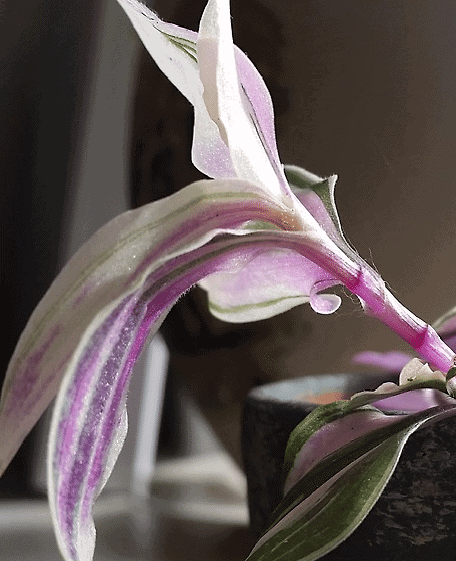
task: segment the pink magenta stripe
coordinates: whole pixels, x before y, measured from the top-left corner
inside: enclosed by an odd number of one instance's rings
[[[107,338],[116,337],[124,322],[119,321],[119,316],[125,315],[125,311],[129,308],[130,297],[119,306],[106,320],[93,336],[89,347],[79,362],[73,383],[68,390],[65,402],[67,406],[62,414],[58,430],[55,454],[53,462],[54,469],[55,487],[58,491],[57,501],[61,505],[57,508],[57,512],[63,514],[62,503],[74,502],[76,495],[76,490],[74,483],[84,477],[87,467],[86,463],[88,442],[82,446],[78,445],[75,452],[74,446],[79,437],[81,429],[78,425],[77,421],[81,411],[85,407],[86,393],[92,378],[97,372],[97,360]],[[73,530],[73,520],[68,509],[64,509],[65,513],[60,519],[60,528],[66,536],[71,535]],[[88,427],[87,419],[83,427]]]
[[[157,327],[160,321],[179,296],[204,276],[223,266],[227,256],[220,255],[220,249],[203,247],[189,255],[184,255],[176,259],[172,267],[164,266],[152,275],[148,283],[149,287],[132,310],[128,324],[120,327],[117,321],[119,316],[126,317],[121,308],[130,308],[128,298],[108,317],[93,337],[90,347],[80,362],[73,386],[69,388],[66,401],[71,403],[75,399],[75,405],[66,409],[59,427],[54,462],[54,471],[57,506],[61,535],[65,537],[69,552],[77,560],[76,542],[78,531],[83,531],[90,513],[92,504],[98,491],[112,438],[118,426],[132,366],[150,330]],[[88,415],[82,427],[77,427],[74,418],[84,404],[85,392],[89,378],[95,375],[99,377],[99,391],[94,392]],[[103,347],[103,341],[114,336],[112,325],[116,326],[115,333],[118,339],[107,362],[96,365],[97,349]],[[123,352],[129,354],[118,372]],[[129,349],[129,342],[136,336],[136,341]],[[77,514],[82,506],[81,517],[78,521]],[[77,451],[73,451],[73,445],[77,440]],[[141,311],[146,305],[146,312],[143,317]],[[102,424],[95,426],[94,420]],[[74,527],[77,522],[83,526]],[[177,270],[177,274],[169,274]],[[235,246],[235,252],[240,250]],[[108,411],[103,410],[108,405]]]
[[[45,355],[60,331],[60,326],[56,324],[45,341],[41,346],[25,359],[22,367],[17,368],[15,377],[11,384],[11,388],[7,394],[8,398],[5,405],[4,417],[13,416],[18,419],[28,415],[29,412],[46,391],[48,386],[54,378],[49,376],[49,372],[46,372],[46,386],[40,385],[38,380],[40,371],[39,366],[42,359]],[[33,396],[32,402],[29,396]]]

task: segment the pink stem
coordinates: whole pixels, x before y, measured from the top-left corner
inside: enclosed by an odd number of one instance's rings
[[[359,297],[365,304],[371,315],[380,320],[410,345],[427,361],[433,366],[445,373],[452,367],[456,365],[456,355],[441,339],[432,327],[416,316],[405,307],[389,292],[380,276],[357,256],[351,257],[347,255],[328,239],[323,244],[308,237],[294,237],[293,233],[286,232],[262,233],[258,234],[264,244],[270,235],[271,245],[286,247],[295,250],[321,267],[343,283],[351,292]]]
[[[350,291],[360,297],[365,304],[370,314],[381,321],[396,333],[411,346],[425,359],[436,368],[446,373],[454,364],[455,354],[441,339],[433,328],[411,312],[389,292],[380,276],[373,270],[367,267],[362,267],[355,282],[344,283]]]

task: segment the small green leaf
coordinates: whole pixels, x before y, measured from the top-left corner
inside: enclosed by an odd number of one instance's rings
[[[425,423],[456,414],[456,403],[435,407],[410,415],[385,415],[371,407],[365,407],[354,412],[344,408],[348,402],[336,402],[328,406],[318,407],[295,431],[285,460],[293,463],[293,454],[299,452],[298,442],[304,442],[304,448],[310,437],[315,438],[322,434],[322,447],[328,446],[326,427],[332,417],[335,427],[340,429],[340,440],[344,442],[344,432],[351,425],[343,422],[348,416],[343,414],[345,409],[349,417],[356,414],[356,423],[365,423],[369,432],[338,448],[332,444],[333,452],[323,455],[322,459],[310,468],[298,482],[293,486],[273,513],[273,523],[260,539],[247,561],[312,561],[331,551],[354,531],[373,507],[395,469],[405,443],[410,435]],[[337,432],[330,435],[338,443]]]
[[[456,376],[456,367],[451,367],[446,375],[446,380],[449,381]]]
[[[403,444],[399,435],[395,435],[356,461],[346,470],[328,482],[325,492],[318,502],[307,510],[305,502],[301,503],[289,514],[290,520],[283,519],[279,531],[271,530],[271,537],[252,552],[247,561],[311,561],[319,558],[339,545],[362,521],[375,503],[396,464]]]
[[[312,191],[316,194],[323,204],[329,218],[341,239],[348,243],[344,236],[341,225],[336,206],[334,193],[337,176],[333,175],[327,178],[321,178],[306,170],[297,166],[291,165],[285,165],[284,169],[287,180],[292,188],[299,191],[308,190]]]

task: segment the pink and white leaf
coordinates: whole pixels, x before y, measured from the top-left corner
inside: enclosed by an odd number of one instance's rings
[[[228,148],[220,136],[219,131],[207,111],[203,98],[203,85],[200,79],[196,48],[197,33],[163,21],[152,11],[136,0],[118,0],[128,16],[144,45],[159,67],[168,78],[193,105],[195,114],[192,153],[192,161],[199,170],[210,177],[231,178],[236,176]]]
[[[121,215],[99,230],[62,270],[29,320],[9,365],[0,403],[0,470],[4,470],[27,434],[60,388],[60,397],[57,402],[51,448],[55,452],[52,459],[51,480],[58,472],[58,482],[52,479],[53,501],[63,501],[63,489],[72,489],[69,476],[78,478],[87,467],[86,477],[90,479],[91,497],[95,498],[105,479],[104,466],[112,463],[111,442],[121,439],[125,396],[131,367],[151,333],[157,329],[164,315],[177,299],[203,276],[228,266],[233,258],[227,258],[211,242],[222,232],[227,232],[254,216],[259,220],[269,220],[279,226],[283,211],[266,200],[255,186],[236,180],[204,180],[191,185],[171,197]],[[194,266],[188,264],[197,248],[206,248]],[[54,512],[60,513],[59,524],[66,520],[61,505]],[[86,516],[91,503],[88,499],[84,504]],[[244,230],[235,230],[237,236],[244,236]]]
[[[254,98],[248,98],[250,103],[246,103],[246,91],[242,89],[242,85],[236,61],[235,50],[232,37],[229,4],[229,0],[209,0],[201,19],[197,42],[197,55],[200,74],[204,89],[203,96],[208,113],[220,131],[220,136],[228,147],[237,176],[255,183],[275,196],[279,200],[290,194],[282,170],[273,165],[263,143],[261,130],[258,130],[259,121],[253,119],[249,109],[256,109],[251,103]],[[258,114],[264,113],[264,99],[260,100]]]
[[[264,249],[248,255],[227,271],[217,272],[200,281],[199,285],[208,291],[209,307],[213,315],[225,321],[234,322],[244,322],[264,319],[288,310],[300,304],[308,302],[317,313],[326,314],[332,313],[339,307],[341,299],[336,295],[318,293],[323,290],[339,283],[332,275],[299,253],[285,249]]]
[[[209,177],[222,178],[236,177],[257,180],[259,174],[268,181],[261,186],[276,194],[280,182],[282,192],[289,192],[277,151],[275,137],[273,107],[269,92],[261,76],[245,54],[232,43],[229,17],[225,12],[230,9],[227,0],[217,1],[208,7],[208,16],[202,24],[200,41],[197,33],[163,21],[153,12],[136,0],[119,0],[146,48],[164,73],[192,104],[195,112],[192,158],[194,165]],[[219,126],[218,109],[212,100],[222,98],[224,116],[228,110],[228,117],[235,120],[247,137],[239,134],[233,137],[231,129],[221,135]],[[266,173],[259,173],[255,167],[260,161]],[[228,79],[215,78],[216,71],[224,77],[229,73]],[[226,133],[231,139],[231,144],[227,144]],[[221,56],[216,70],[214,62]],[[216,36],[219,31],[222,35],[220,39]]]

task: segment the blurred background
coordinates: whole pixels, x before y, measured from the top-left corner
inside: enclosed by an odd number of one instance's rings
[[[320,175],[339,174],[336,197],[345,233],[361,255],[378,269],[399,299],[419,316],[430,323],[456,302],[455,272],[456,92],[456,5],[454,1],[368,0],[231,0],[235,40],[260,70],[271,92],[275,106],[279,152],[284,163],[294,163]],[[127,18],[114,0],[0,0],[0,153],[2,314],[6,325],[1,349],[3,373],[27,318],[62,265],[97,228],[121,211],[171,193],[199,177],[188,159],[193,115],[184,98],[169,85],[143,50]],[[196,288],[175,307],[162,331],[170,353],[159,457],[168,459],[199,453],[214,454],[223,448],[242,467],[239,438],[242,403],[248,389],[260,383],[309,374],[361,370],[350,362],[353,354],[364,349],[408,349],[385,328],[363,315],[358,304],[348,297],[335,316],[318,316],[304,306],[266,322],[235,326],[216,321],[207,314],[204,294]],[[42,496],[43,425],[29,438],[0,484],[0,497]],[[158,0],[151,6],[164,18],[195,30],[206,1]],[[131,471],[127,453],[114,479],[120,489],[128,487]],[[144,364],[129,401],[141,400]],[[235,464],[226,472],[240,484]]]

